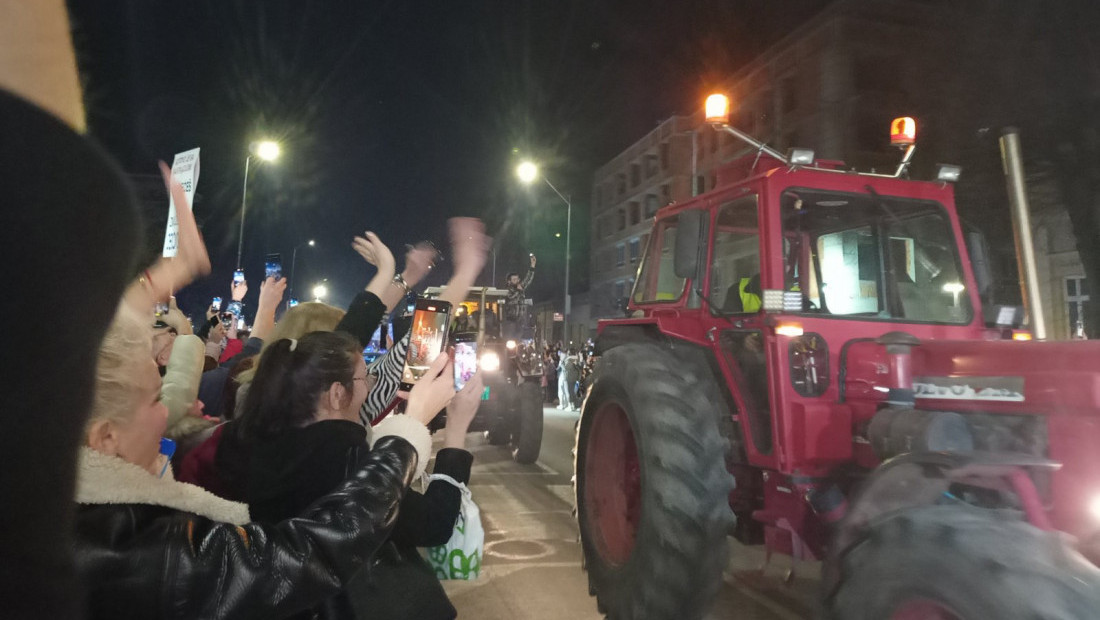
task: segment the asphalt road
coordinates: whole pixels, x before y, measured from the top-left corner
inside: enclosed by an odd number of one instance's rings
[[[479,506],[487,537],[481,578],[471,582],[448,581],[443,584],[462,618],[483,620],[600,620],[594,598],[589,596],[575,520],[572,515],[572,452],[577,413],[559,411],[551,407],[546,409],[544,436],[539,463],[524,466],[514,463],[506,447],[489,446],[480,436],[470,435],[469,447],[476,457],[470,487]],[[763,572],[764,555],[760,550],[741,547],[731,540],[733,548],[720,594],[708,620],[792,620],[813,617],[820,569],[816,564],[801,562],[795,566],[789,557],[775,557]],[[796,568],[790,584],[783,582],[790,567]]]

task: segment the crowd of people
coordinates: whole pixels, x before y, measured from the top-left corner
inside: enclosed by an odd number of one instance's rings
[[[178,209],[178,253],[148,265],[136,265],[142,225],[126,182],[104,153],[35,107],[0,93],[4,131],[22,144],[40,143],[22,162],[5,156],[12,178],[33,179],[5,187],[18,203],[33,195],[39,205],[58,206],[46,219],[25,208],[6,230],[72,243],[80,268],[65,266],[69,252],[38,252],[45,260],[24,258],[20,277],[57,278],[59,294],[79,296],[79,305],[46,297],[54,330],[68,345],[60,358],[52,348],[24,360],[27,374],[9,376],[27,387],[20,407],[38,427],[12,424],[12,435],[27,446],[8,452],[34,469],[47,489],[19,491],[32,513],[63,517],[47,519],[52,547],[16,509],[4,510],[5,558],[20,558],[19,572],[5,561],[0,567],[7,583],[39,584],[23,593],[51,617],[134,618],[453,618],[456,614],[435,575],[416,549],[445,544],[454,532],[462,490],[436,478],[420,492],[410,488],[433,458],[428,424],[445,409],[442,447],[434,456],[434,472],[467,484],[473,457],[465,448],[467,430],[479,406],[482,384],[478,373],[456,394],[450,357],[442,354],[409,392],[397,393],[409,337],[401,332],[388,353],[367,366],[362,352],[382,320],[430,270],[438,255],[418,244],[407,252],[400,275],[393,254],[374,232],[355,237],[351,245],[375,274],[346,310],[315,302],[296,305],[275,319],[284,304],[285,279],[270,277],[262,281],[254,322],[247,333],[212,307],[194,328],[171,296],[211,271],[210,259],[190,209]],[[449,221],[455,305],[483,269],[491,242],[478,219],[456,218]],[[37,183],[27,166],[55,169],[60,157],[77,178],[66,184]],[[188,204],[182,187],[161,163],[165,184],[177,205]],[[62,377],[67,390],[35,388],[52,377]],[[249,283],[233,282],[229,297],[242,299]],[[97,275],[77,283],[57,269]],[[46,221],[65,212],[74,216],[68,224]],[[63,409],[68,417],[54,418],[46,413]],[[68,595],[41,596],[55,587]]]
[[[579,411],[584,397],[590,385],[596,361],[593,341],[589,338],[582,347],[566,346],[560,341],[544,346],[543,356],[545,403],[554,405],[561,410]]]

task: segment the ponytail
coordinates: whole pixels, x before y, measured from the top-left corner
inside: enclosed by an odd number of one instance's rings
[[[243,405],[243,410],[237,422],[237,436],[245,442],[271,436],[291,428],[306,426],[313,420],[320,395],[334,383],[339,383],[351,390],[356,359],[362,353],[358,342],[352,337],[341,332],[311,332],[298,340],[280,339],[270,344],[262,353]]]

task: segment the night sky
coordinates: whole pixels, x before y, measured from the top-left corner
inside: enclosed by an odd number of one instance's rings
[[[299,250],[295,285],[301,299],[320,278],[329,278],[332,303],[344,306],[374,272],[349,248],[352,234],[368,229],[378,232],[402,262],[403,244],[428,239],[445,248],[445,218],[461,214],[483,217],[498,242],[498,284],[509,270],[522,270],[528,251],[540,255],[539,273],[531,292],[536,301],[560,298],[566,209],[545,185],[532,192],[515,182],[513,167],[523,155],[537,159],[555,186],[573,197],[574,291],[587,288],[588,207],[593,171],[668,116],[693,112],[707,92],[775,39],[827,4],[827,0],[693,0],[689,2],[606,0],[524,0],[250,1],[70,0],[91,132],[133,173],[153,174],[156,161],[196,146],[203,148],[196,211],[214,263],[214,273],[179,295],[183,311],[196,314],[215,293],[226,297],[235,257],[244,162],[250,140],[272,136],[283,144],[284,156],[277,164],[254,165],[249,184],[244,266],[254,287],[247,300],[253,309],[265,253],[281,252],[286,272],[294,245],[314,237],[320,246]],[[442,283],[449,271],[444,262],[431,283]],[[151,246],[159,246],[163,229],[150,231]]]

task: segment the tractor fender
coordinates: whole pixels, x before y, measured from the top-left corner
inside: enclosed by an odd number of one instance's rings
[[[900,455],[884,462],[869,475],[855,494],[849,510],[835,530],[823,578],[827,590],[835,584],[836,574],[832,569],[847,550],[861,539],[865,530],[879,518],[890,513],[934,504],[944,496],[953,482],[962,481],[980,486],[1026,495],[1029,489],[1020,489],[1021,484],[1035,491],[1026,475],[1019,475],[1026,470],[1056,470],[1062,466],[1059,462],[1028,454],[1014,453],[960,452],[914,452]],[[1028,497],[1022,497],[1029,520],[1042,529],[1044,515],[1036,515],[1027,507]]]

